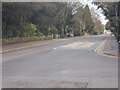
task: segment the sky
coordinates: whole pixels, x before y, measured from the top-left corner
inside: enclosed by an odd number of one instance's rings
[[[94,0],[80,0],[80,2],[84,5],[88,5],[91,11],[101,22],[101,23],[105,25],[108,21],[107,19],[106,21],[106,16],[104,16],[102,9],[99,8],[98,10],[97,7],[98,9],[97,5],[93,4],[92,1]]]

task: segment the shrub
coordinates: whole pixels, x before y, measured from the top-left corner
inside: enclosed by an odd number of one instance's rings
[[[44,36],[44,34],[40,32],[37,32],[37,36]]]
[[[35,36],[38,34],[36,32],[37,28],[35,24],[29,23],[31,24],[27,24],[26,26],[26,30],[27,32],[25,34],[26,37],[30,37]]]
[[[58,34],[58,31],[56,27],[52,27],[50,31],[51,31],[51,34],[53,34],[53,38],[55,39],[57,34]]]

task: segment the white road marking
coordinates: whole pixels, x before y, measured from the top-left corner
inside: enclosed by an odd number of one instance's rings
[[[25,46],[16,48],[9,49],[0,51],[0,53],[6,52],[19,50],[27,48],[36,47],[34,46],[39,46],[51,43],[52,42],[47,42],[38,44],[29,45]],[[53,41],[57,41],[55,40],[59,41],[57,40],[62,41],[67,40],[71,40],[73,38],[69,38],[67,39],[53,39]]]
[[[88,48],[92,46],[92,45],[96,43],[90,42],[75,42],[71,43],[58,47],[52,49],[65,48]]]
[[[58,48],[54,48],[52,49],[56,49]]]

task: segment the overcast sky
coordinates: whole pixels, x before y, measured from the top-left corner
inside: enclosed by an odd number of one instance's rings
[[[103,24],[105,25],[108,21],[107,19],[106,21],[106,18],[103,13],[102,9],[97,9],[97,6],[91,2],[93,1],[91,0],[80,0],[80,2],[84,5],[88,5],[93,14],[95,14],[98,19],[99,17],[99,19],[102,23]]]

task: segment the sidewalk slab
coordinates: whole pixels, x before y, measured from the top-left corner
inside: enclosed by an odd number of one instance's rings
[[[113,36],[109,36],[111,37],[108,37],[107,41],[104,47],[103,52],[105,54],[114,56],[118,56],[118,52],[119,50],[117,41],[115,37]]]
[[[10,44],[5,45],[3,44],[2,46],[2,50],[0,52],[5,52],[12,51],[19,50],[27,48],[34,47],[47,44],[54,42],[68,40],[72,39],[70,38],[66,38],[64,39],[56,39],[48,40],[44,40],[40,41],[42,40],[38,41],[24,42],[20,43]]]
[[[109,36],[104,40],[102,42],[95,51],[98,53],[107,55],[112,56],[118,57],[118,52],[119,50],[117,41],[115,37],[113,36]]]
[[[45,40],[41,41],[34,41],[30,42],[18,43],[5,45],[2,45],[2,51],[0,51],[1,52],[11,51],[18,50],[26,48],[33,47],[46,44],[50,43],[54,41],[57,41],[55,40]]]

